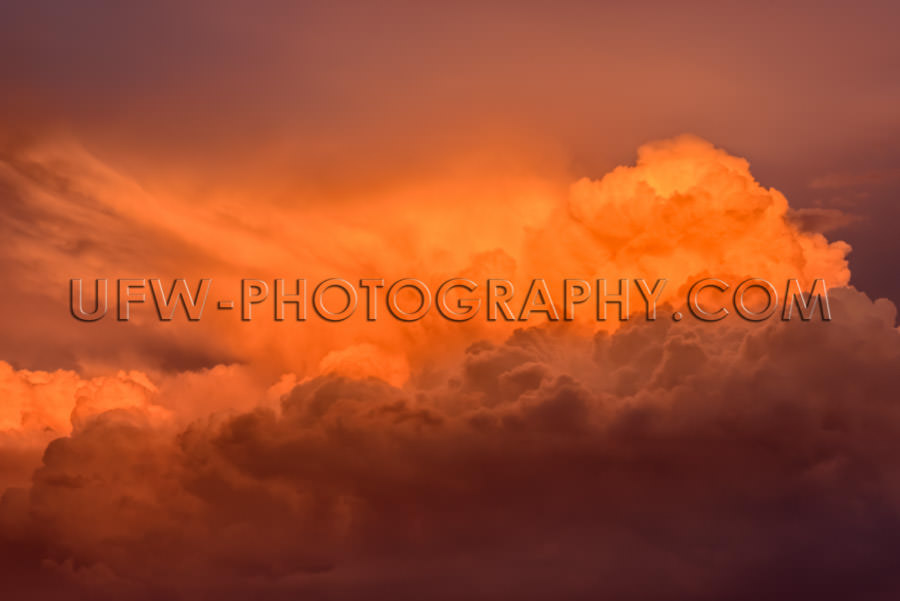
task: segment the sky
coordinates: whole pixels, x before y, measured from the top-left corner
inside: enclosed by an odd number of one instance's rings
[[[2,7],[0,36],[0,574],[15,599],[598,599],[894,599],[900,532],[898,258],[896,193],[900,192],[900,54],[896,2],[767,2],[263,3],[164,1],[150,4],[34,2]],[[531,278],[666,277],[658,321],[598,322],[585,314],[570,322],[415,321],[239,320],[237,314],[209,310],[200,321],[160,321],[147,303],[128,321],[78,322],[68,307],[71,278],[213,279],[214,299],[237,296],[241,279],[405,278],[510,278],[519,289]],[[692,282],[702,278],[827,281],[832,321],[673,321]]]

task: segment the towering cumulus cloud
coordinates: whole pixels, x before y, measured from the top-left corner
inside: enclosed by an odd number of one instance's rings
[[[733,315],[719,322],[632,319],[613,328],[587,322],[514,325],[480,322],[302,324],[291,346],[275,324],[127,324],[133,337],[119,366],[97,346],[68,370],[0,368],[0,464],[6,489],[0,502],[0,575],[10,598],[19,599],[711,599],[894,599],[899,592],[894,559],[900,551],[900,341],[892,302],[871,300],[848,285],[847,245],[797,228],[781,193],[758,185],[744,161],[693,137],[645,145],[636,164],[570,186],[524,180],[502,188],[534,210],[508,212],[506,220],[481,225],[461,252],[441,225],[444,214],[479,210],[455,201],[446,182],[422,183],[439,205],[396,202],[433,234],[425,240],[382,215],[355,241],[373,253],[332,254],[315,262],[315,232],[302,245],[287,224],[265,242],[242,229],[243,257],[266,257],[275,274],[302,255],[310,272],[414,269],[475,276],[501,268],[529,277],[618,275],[670,279],[663,303],[677,308],[687,283],[701,276],[824,279],[831,285],[832,320],[744,322]],[[112,202],[116,192],[85,185],[85,207],[105,204],[110,229],[97,234],[96,245],[137,230],[180,245],[161,245],[148,263],[126,256],[130,268],[163,269],[178,253],[227,276],[247,266],[228,266],[228,251],[209,242],[232,235],[233,220],[203,223],[204,241],[185,236],[179,225],[149,219],[136,204],[127,210]],[[42,210],[59,192],[60,179],[8,160],[4,173],[19,213]],[[36,249],[32,265],[49,272],[75,234],[47,218],[48,246],[9,230],[19,249]],[[153,361],[167,347],[210,357],[204,366]],[[66,336],[118,340],[119,330],[67,323]],[[261,203],[260,212],[295,217],[311,210]],[[22,294],[40,297],[34,280],[21,279]],[[184,329],[206,327],[199,343]],[[306,224],[334,218],[310,212]],[[66,357],[48,341],[47,356]],[[335,234],[349,245],[354,233]],[[349,203],[349,223],[360,207]],[[95,269],[115,271],[113,261]]]
[[[845,257],[850,248],[842,242],[829,243],[823,236],[798,230],[788,218],[788,202],[778,190],[764,188],[752,177],[747,160],[733,156],[703,140],[689,136],[651,143],[640,148],[636,166],[620,166],[597,181],[582,179],[571,186],[569,197],[549,225],[538,232],[532,249],[535,262],[547,269],[548,259],[568,272],[592,273],[600,269],[610,274],[668,278],[674,285],[664,292],[663,299],[681,299],[682,287],[700,274],[734,279],[751,274],[781,282],[788,278],[826,278],[832,285],[844,285],[850,280]]]

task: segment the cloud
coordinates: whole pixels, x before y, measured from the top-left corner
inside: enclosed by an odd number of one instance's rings
[[[846,227],[860,221],[861,217],[837,209],[817,208],[792,209],[787,216],[801,231],[818,233],[823,234]]]
[[[349,321],[331,325],[313,317],[305,322],[273,322],[271,307],[260,306],[252,325],[214,310],[216,299],[238,299],[241,278],[307,278],[310,288],[325,278],[384,278],[388,284],[403,277],[420,277],[436,290],[441,281],[462,275],[483,284],[489,277],[511,278],[523,301],[531,277],[546,278],[558,303],[563,278],[667,278],[660,305],[680,304],[691,282],[710,275],[734,281],[761,276],[776,282],[798,277],[805,286],[818,277],[835,287],[848,283],[847,245],[798,226],[783,194],[756,182],[746,161],[695,137],[685,136],[641,146],[636,164],[618,167],[599,179],[582,178],[569,185],[561,178],[469,170],[405,184],[327,205],[302,196],[289,203],[263,196],[251,212],[233,195],[174,194],[149,188],[109,166],[74,142],[53,140],[9,147],[0,169],[11,202],[3,273],[14,284],[12,293],[0,297],[0,309],[19,316],[0,345],[0,350],[30,369],[70,368],[98,375],[124,367],[149,373],[206,370],[220,364],[243,364],[270,379],[292,372],[304,377],[349,361],[358,367],[360,350],[392,358],[391,381],[442,362],[477,338],[501,342],[516,326],[479,319],[451,324],[433,312],[421,321],[399,329],[381,305],[382,321],[367,323],[363,307]],[[186,278],[193,283],[203,277],[213,279],[206,315],[196,324],[160,323],[150,303],[135,306],[133,321],[118,324],[111,317],[86,325],[68,316],[68,280],[72,278]],[[593,311],[575,311],[585,325]],[[432,337],[441,337],[447,344],[433,345]]]
[[[580,322],[491,329],[491,324],[319,324],[295,339],[268,323],[239,328],[217,320],[201,331],[181,328],[173,336],[247,361],[199,367],[121,371],[90,378],[79,371],[29,371],[0,363],[0,386],[6,396],[0,458],[11,470],[0,501],[0,572],[11,595],[67,599],[283,598],[498,599],[504,598],[753,599],[786,592],[801,599],[885,598],[896,592],[887,559],[900,550],[897,371],[900,348],[894,305],[843,286],[831,289],[833,321],[632,321],[612,329]],[[669,307],[682,305],[677,290],[708,269],[725,276],[825,278],[832,284],[847,284],[846,245],[796,227],[784,196],[755,182],[746,162],[693,137],[684,137],[643,146],[636,163],[553,194],[554,186],[520,182],[485,189],[533,193],[542,212],[511,217],[500,227],[488,219],[460,250],[439,210],[397,200],[434,235],[422,236],[374,218],[363,244],[373,249],[371,267],[446,269],[510,269],[520,278],[536,271],[548,277],[632,272],[670,278]],[[159,331],[138,322],[131,353],[154,355]],[[215,219],[205,225],[221,242],[232,228]],[[356,267],[351,253],[313,265]],[[254,233],[238,245],[254,249]],[[178,235],[161,225],[161,240]],[[225,265],[225,251],[209,265]]]
[[[381,380],[323,376],[295,385],[280,406],[198,420],[172,434],[138,409],[113,409],[48,447],[26,499],[10,490],[0,505],[7,550],[38,549],[48,571],[65,576],[86,599],[126,591],[138,598],[179,598],[207,594],[223,599],[339,596],[343,598],[585,598],[599,596],[641,599],[758,598],[777,590],[812,599],[882,598],[894,589],[884,560],[900,550],[898,411],[895,394],[900,346],[893,305],[845,288],[833,291],[834,321],[708,324],[695,322],[637,322],[593,337],[538,328],[523,329],[502,344],[473,344],[438,387],[395,387]],[[12,534],[24,528],[28,535],[16,542]]]
[[[691,135],[650,143],[640,147],[636,166],[620,166],[598,180],[582,179],[571,186],[568,198],[546,227],[535,232],[528,249],[533,272],[562,271],[569,277],[599,273],[612,277],[668,278],[669,282],[661,297],[662,302],[676,303],[682,300],[690,283],[707,276],[739,281],[753,276],[779,281],[795,277],[807,282],[820,277],[836,287],[848,283],[850,274],[845,258],[851,248],[843,242],[829,242],[821,234],[797,228],[785,197],[775,189],[762,187],[752,176],[748,162]]]
[[[849,284],[848,245],[825,238],[847,215],[793,207],[770,185],[835,191],[830,205],[867,210],[866,228],[858,228],[855,283],[879,290],[896,247],[892,209],[869,188],[895,183],[897,147],[896,6],[885,2],[855,10],[827,3],[789,8],[581,3],[559,7],[386,3],[372,5],[247,7],[157,2],[135,7],[101,1],[76,7],[18,2],[0,21],[0,121],[11,136],[0,141],[0,314],[0,495],[0,578],[9,599],[751,599],[895,599],[898,540],[897,334],[893,304],[835,288],[832,323],[659,322],[601,326],[583,321],[539,327],[480,322],[241,324],[214,315],[197,324],[160,324],[146,314],[131,323],[78,324],[66,312],[69,277],[213,277],[215,295],[234,296],[226,283],[244,277],[511,277],[667,277],[664,304],[678,308],[687,282],[697,277],[825,278],[832,287]],[[746,161],[694,137],[644,145],[636,163],[616,168],[637,143],[685,126],[755,159],[753,176]],[[823,164],[833,172],[809,182]]]
[[[889,183],[900,179],[900,169],[894,168],[890,169],[884,169],[855,172],[840,172],[823,175],[815,178],[809,182],[809,188],[816,190],[831,190],[862,187]]]

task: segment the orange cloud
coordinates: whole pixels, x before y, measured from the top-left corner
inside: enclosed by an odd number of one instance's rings
[[[345,276],[488,277],[501,269],[517,282],[528,277],[667,277],[666,306],[680,306],[686,284],[701,276],[827,279],[832,288],[832,322],[641,321],[606,327],[589,320],[547,325],[444,321],[240,322],[222,316],[196,323],[159,323],[147,316],[126,324],[64,322],[57,337],[36,338],[33,348],[59,358],[61,341],[79,345],[77,370],[31,371],[0,363],[0,389],[10,400],[0,414],[0,458],[9,470],[0,504],[0,572],[13,596],[35,595],[41,581],[65,598],[368,598],[672,598],[758,598],[787,585],[779,566],[808,563],[817,577],[790,581],[797,597],[842,598],[873,581],[870,598],[891,589],[878,583],[879,561],[898,550],[896,368],[900,348],[893,304],[869,299],[848,286],[847,246],[795,226],[784,196],[755,182],[746,162],[693,137],[684,137],[642,146],[637,163],[567,187],[555,181],[467,179],[484,196],[456,204],[461,184],[439,180],[377,199],[368,209],[355,202],[326,209],[265,203],[244,220],[236,205],[202,209],[171,197],[152,206],[138,189],[101,169],[58,168],[65,185],[47,174],[58,161],[91,161],[76,152],[7,165],[22,215],[51,215],[40,227],[55,243],[38,243],[11,227],[17,258],[9,268],[23,296],[66,306],[38,275],[63,283],[84,257],[97,274],[187,276],[172,266],[227,280],[258,264],[261,278]],[[107,253],[133,236],[160,242],[149,255]],[[75,220],[57,209],[62,188],[83,190]],[[853,556],[811,557],[809,549],[854,546]],[[102,373],[127,362],[143,369]],[[379,214],[388,205],[402,217]]]
[[[159,322],[150,305],[137,305],[130,323],[80,323],[64,314],[69,277],[213,278],[211,297],[239,300],[241,278],[306,278],[311,286],[325,278],[384,278],[388,284],[404,277],[419,277],[434,288],[450,277],[470,277],[484,287],[487,277],[509,278],[517,285],[513,311],[518,314],[531,277],[546,278],[560,308],[563,278],[667,278],[659,303],[670,306],[683,304],[689,283],[708,275],[737,281],[760,276],[776,282],[798,277],[805,288],[817,277],[836,287],[848,283],[847,245],[798,228],[783,195],[756,182],[745,161],[694,137],[683,137],[642,146],[636,165],[619,167],[598,180],[582,179],[567,187],[563,181],[466,170],[459,176],[406,183],[327,205],[300,196],[289,203],[260,191],[252,208],[235,196],[185,198],[150,192],[71,143],[19,148],[0,173],[19,198],[13,212],[38,225],[39,237],[8,225],[7,270],[17,292],[0,300],[5,311],[25,317],[7,339],[6,353],[15,348],[18,356],[45,357],[98,373],[123,364],[146,371],[210,368],[217,364],[248,363],[271,380],[286,372],[307,376],[356,348],[374,348],[415,370],[452,354],[478,336],[502,341],[517,324],[486,323],[483,315],[464,323],[451,323],[432,312],[419,323],[366,322],[363,308],[345,323],[274,322],[270,305],[260,306],[252,325],[215,311],[212,299],[203,321],[186,325]]]

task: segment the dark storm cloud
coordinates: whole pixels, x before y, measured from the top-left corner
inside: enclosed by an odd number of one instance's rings
[[[83,599],[127,594],[134,598],[297,598],[505,598],[752,599],[774,597],[887,599],[897,591],[890,560],[900,551],[897,474],[899,411],[896,395],[900,346],[893,307],[843,288],[834,292],[832,322],[774,322],[765,326],[643,323],[587,340],[524,329],[502,345],[473,345],[445,386],[423,390],[395,388],[375,379],[318,378],[298,385],[283,399],[282,411],[261,410],[195,422],[176,436],[154,426],[138,409],[104,412],[49,446],[29,492],[7,491],[1,513],[6,554],[41,557],[45,571],[68,580]],[[11,590],[30,590],[13,565],[4,565]],[[584,366],[568,361],[571,355],[594,357]]]

